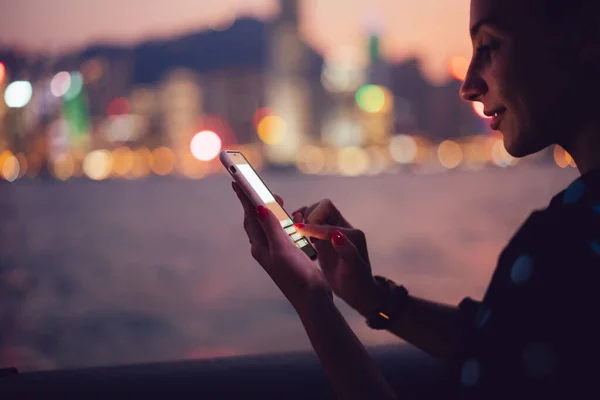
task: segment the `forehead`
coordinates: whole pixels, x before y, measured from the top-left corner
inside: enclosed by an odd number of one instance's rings
[[[489,20],[495,25],[500,28],[508,28],[512,27],[526,19],[526,10],[525,3],[529,0],[471,0],[470,15],[470,28],[485,20]]]

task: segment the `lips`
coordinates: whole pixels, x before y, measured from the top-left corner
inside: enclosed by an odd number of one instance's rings
[[[506,111],[506,108],[502,107],[503,108],[499,108],[488,111],[484,111],[484,114],[488,116],[488,117],[492,117],[490,121],[490,128],[493,130],[498,130],[500,124]]]

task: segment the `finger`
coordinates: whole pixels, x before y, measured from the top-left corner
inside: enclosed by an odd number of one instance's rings
[[[305,224],[299,223],[301,224],[295,224],[297,231],[301,234],[305,236],[322,240],[330,240],[335,231],[339,230],[346,236],[350,237],[351,239],[355,236],[354,231],[358,232],[357,230],[329,225]]]
[[[331,242],[334,248],[341,258],[345,260],[349,265],[357,265],[365,263],[355,245],[340,230],[336,230],[331,237]]]
[[[304,216],[307,223],[314,224],[327,224],[349,228],[352,227],[351,226],[332,202],[330,199],[324,199],[318,203],[311,209],[309,208]]]
[[[256,213],[260,225],[263,231],[271,251],[283,248],[282,247],[291,245],[292,241],[286,232],[282,229],[281,224],[273,212],[263,205],[259,205],[256,209]]]
[[[295,223],[294,225],[297,230],[301,235],[312,238],[323,240],[329,240],[333,234],[338,228],[330,225],[321,225],[311,224]]]
[[[357,249],[362,259],[368,262],[369,258],[366,242],[365,235],[361,230],[349,228],[345,228],[328,225],[302,224],[295,224],[297,231],[301,234],[310,238],[315,245],[316,246],[323,241],[327,241],[328,245],[331,238],[336,231],[340,231],[344,236],[350,240]]]
[[[232,181],[232,186],[240,201],[243,207],[245,212],[250,215],[252,215],[254,211],[255,207],[241,187],[236,183]]]
[[[304,218],[302,213],[300,212],[294,212],[292,215],[293,222],[296,223],[302,223]]]
[[[284,205],[284,201],[282,197],[276,194],[274,194],[274,196],[278,203],[283,207]]]
[[[254,207],[248,198],[238,185],[234,183],[232,186],[242,205],[244,210],[244,228],[253,246],[262,247],[267,248],[267,241],[262,229],[257,219]]]
[[[304,214],[307,208],[306,206],[303,206],[292,212],[293,215],[297,213],[299,213]]]

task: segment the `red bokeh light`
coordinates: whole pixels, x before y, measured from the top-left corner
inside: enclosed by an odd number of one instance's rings
[[[223,148],[229,148],[236,145],[238,142],[236,135],[228,121],[219,115],[213,114],[206,114],[198,119],[198,124],[196,124],[194,133],[202,131],[211,131],[216,133],[221,139]]]
[[[130,105],[129,100],[123,97],[119,97],[112,100],[109,104],[107,110],[107,116],[125,115],[130,113]]]
[[[3,82],[4,79],[6,75],[6,69],[4,64],[0,62],[0,83]]]

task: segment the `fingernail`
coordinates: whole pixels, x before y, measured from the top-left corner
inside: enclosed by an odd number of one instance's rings
[[[267,217],[268,213],[266,207],[260,205],[256,208],[256,212],[260,220],[264,220]]]
[[[340,231],[337,230],[333,233],[332,238],[332,239],[335,245],[340,246],[344,244],[345,240],[346,240],[344,236]]]
[[[303,229],[305,226],[305,224],[301,223],[295,223],[294,226],[298,229]]]

